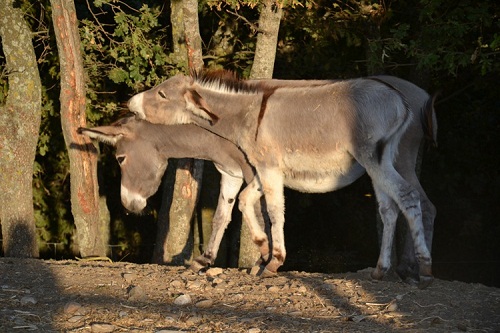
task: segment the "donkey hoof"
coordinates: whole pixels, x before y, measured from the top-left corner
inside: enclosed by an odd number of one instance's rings
[[[377,280],[382,280],[385,275],[385,270],[381,269],[377,266],[370,274],[372,279]]]
[[[431,285],[434,279],[434,278],[432,275],[428,276],[421,276],[423,275],[419,276],[419,280],[418,287],[420,289],[424,289]]]
[[[254,276],[258,276],[262,278],[270,277],[275,276],[278,274],[276,273],[278,272],[269,270],[267,267],[263,266],[253,266],[250,271],[249,274]]]
[[[254,265],[250,270],[249,274],[254,276],[258,276],[262,274],[262,272],[264,269],[264,267],[259,265]]]
[[[194,272],[197,273],[201,271],[207,267],[207,266],[202,265],[198,262],[196,261],[192,261],[194,262],[190,265],[189,269]]]
[[[205,269],[209,267],[211,263],[210,260],[202,255],[193,260],[193,261],[189,268],[196,273]]]
[[[260,275],[261,278],[266,278],[273,277],[277,275],[277,273],[276,271],[272,271],[268,269],[266,268],[268,267],[264,267]]]

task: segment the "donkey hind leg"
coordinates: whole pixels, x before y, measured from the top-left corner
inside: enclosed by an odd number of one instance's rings
[[[243,183],[243,179],[231,176],[220,170],[221,174],[220,190],[217,207],[212,222],[212,232],[208,243],[203,254],[195,258],[190,266],[191,270],[197,272],[213,264],[217,254],[224,232],[231,220],[232,209],[236,201],[236,197]]]
[[[263,228],[261,226],[257,218],[255,210],[257,203],[263,195],[260,183],[259,177],[256,176],[241,192],[239,196],[239,208],[242,213],[243,220],[247,225],[253,242],[258,246],[261,257],[257,265],[264,262],[268,262],[270,248],[269,243],[269,239]],[[257,266],[252,269],[251,273],[255,275],[261,275],[265,272]]]
[[[424,288],[431,284],[433,280],[431,267],[432,263],[431,256],[426,244],[422,219],[422,214],[420,202],[420,196],[418,190],[400,176],[391,164],[383,161],[378,167],[373,167],[374,164],[366,166],[367,172],[376,184],[395,201],[405,216],[408,222],[412,236],[416,256],[419,266],[419,287]]]
[[[422,219],[425,236],[425,239],[428,250],[431,251],[434,226],[434,222],[436,214],[436,208],[428,198],[419,181],[415,170],[414,165],[404,166],[404,161],[399,160],[397,161],[403,163],[403,168],[397,162],[396,166],[399,173],[411,184],[419,191],[422,214]],[[404,242],[404,247],[401,256],[400,261],[396,269],[396,271],[401,278],[407,283],[414,284],[419,278],[419,270],[412,241],[411,231],[407,227],[406,230]]]
[[[383,223],[383,230],[382,239],[379,257],[376,268],[372,271],[371,275],[372,279],[381,280],[390,268],[391,264],[391,255],[395,232],[397,219],[399,211],[397,204],[384,192],[373,183],[378,205],[379,212]]]

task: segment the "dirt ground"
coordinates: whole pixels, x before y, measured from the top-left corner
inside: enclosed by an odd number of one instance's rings
[[[397,281],[372,281],[369,277],[369,269],[354,273],[328,274],[297,272],[280,272],[278,276],[270,278],[259,278],[248,274],[246,270],[212,268],[202,274],[195,273],[183,267],[176,267],[95,261],[48,261],[29,259],[0,258],[0,332],[20,332],[24,331],[57,332],[245,332],[253,333],[270,332],[500,332],[500,289],[477,284],[437,280],[427,289],[421,290]]]

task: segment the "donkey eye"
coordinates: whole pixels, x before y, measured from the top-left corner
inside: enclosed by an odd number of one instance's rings
[[[118,162],[120,165],[124,162],[125,158],[125,156],[117,156],[116,158]]]
[[[168,99],[167,98],[166,94],[162,91],[160,90],[158,93],[160,96],[161,97],[164,99]]]

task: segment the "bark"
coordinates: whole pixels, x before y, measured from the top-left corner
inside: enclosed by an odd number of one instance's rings
[[[183,0],[183,16],[185,35],[185,39],[187,51],[188,66],[190,70],[200,71],[204,66],[202,56],[201,38],[199,30],[198,9],[198,0]]]
[[[8,76],[9,92],[4,106],[0,106],[0,220],[2,227],[3,240],[2,245],[5,256],[18,257],[37,257],[39,253],[36,237],[32,187],[33,167],[41,118],[41,85],[36,58],[32,42],[32,34],[23,17],[23,13],[19,9],[13,8],[13,0],[4,0],[0,6],[0,33]]]
[[[182,0],[171,0],[171,14],[172,36],[173,52],[171,56],[174,63],[176,63],[179,68],[188,68],[187,59],[187,52],[185,38],[185,34],[183,16],[183,4]]]
[[[261,6],[258,27],[258,33],[253,65],[251,71],[250,77],[253,79],[259,79],[272,78],[273,74],[276,52],[280,22],[282,15],[282,9],[278,6],[274,0],[264,0]]]
[[[70,164],[70,184],[72,212],[77,232],[77,239],[81,256],[105,256],[107,252],[107,243],[108,236],[101,230],[106,230],[106,226],[102,226],[99,211],[99,195],[97,177],[97,150],[86,136],[78,135],[76,131],[78,127],[86,127],[85,108],[85,90],[84,73],[79,34],[74,2],[70,0],[51,0],[53,21],[60,61],[61,81],[60,101],[61,107],[61,125],[68,152]]]
[[[271,79],[273,74],[280,22],[282,14],[282,9],[276,5],[275,1],[267,0],[261,5],[258,26],[259,32],[257,38],[256,50],[250,76],[251,79]],[[240,241],[240,249],[238,267],[252,267],[260,255],[258,249],[251,239],[249,230],[246,223],[242,223]]]
[[[170,162],[166,174],[163,187],[163,198],[161,207],[158,218],[158,232],[152,261],[155,263],[181,265],[188,264],[192,258],[193,252],[193,235],[191,231],[192,219],[198,196],[198,183],[197,179],[201,178],[203,169],[196,165],[197,160],[189,159],[182,159],[175,162]]]
[[[167,180],[164,187],[162,207],[158,219],[158,231],[156,244],[153,255],[152,261],[156,263],[187,264],[191,260],[193,253],[192,224],[193,216],[198,199],[199,189],[203,174],[203,160],[182,159],[177,161],[177,168],[174,182]],[[194,0],[185,1],[173,0],[171,4],[171,21],[173,28],[174,55],[179,64],[188,64],[190,69],[199,70],[203,67],[201,48],[201,38],[199,33],[198,16],[198,2]]]

